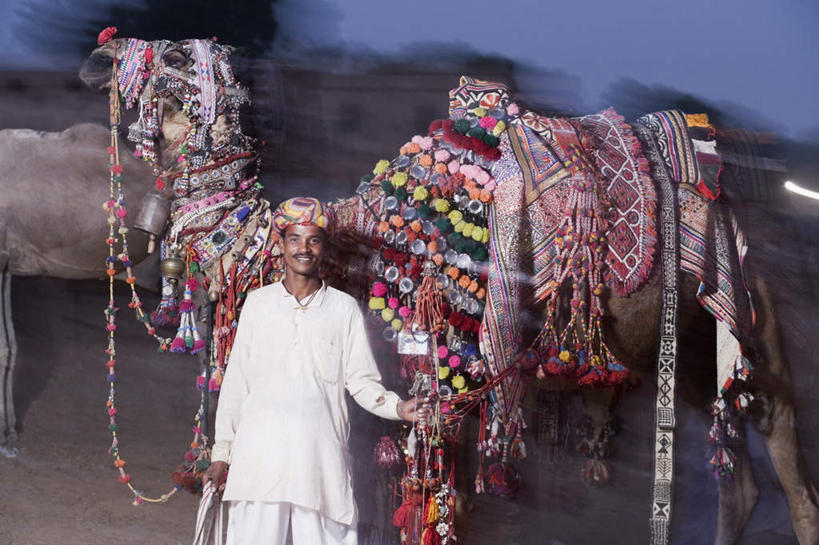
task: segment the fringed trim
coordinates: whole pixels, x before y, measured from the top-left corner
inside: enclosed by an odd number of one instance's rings
[[[639,140],[634,134],[630,124],[612,108],[608,108],[599,114],[610,120],[626,144],[628,156],[637,166],[639,186],[643,189],[640,193],[645,205],[645,240],[646,256],[638,272],[624,282],[616,278],[609,268],[605,273],[604,280],[608,286],[613,287],[619,295],[626,296],[638,289],[647,279],[652,271],[656,244],[658,239],[656,227],[657,221],[657,198],[652,179],[650,163],[643,153],[643,149]],[[606,261],[611,267],[611,258],[607,255]]]

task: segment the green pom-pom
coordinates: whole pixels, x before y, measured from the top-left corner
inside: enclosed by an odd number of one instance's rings
[[[485,247],[481,245],[473,251],[471,255],[474,260],[480,262],[486,261],[488,257],[488,253]]]
[[[468,120],[464,119],[460,119],[455,122],[453,126],[454,130],[460,133],[465,134],[470,129],[470,125]]]
[[[423,219],[427,219],[431,214],[431,208],[425,203],[421,203],[418,208],[418,215]]]
[[[445,218],[440,218],[434,222],[435,226],[438,228],[441,233],[446,233],[451,231],[452,227],[450,222]]]
[[[454,233],[450,233],[447,237],[447,240],[450,246],[453,246],[463,240],[463,238],[461,234],[456,232],[452,232]]]
[[[118,425],[114,424],[109,424],[108,429],[111,431],[115,432],[119,430],[119,429]]]
[[[469,253],[473,252],[476,248],[477,244],[474,240],[470,238],[466,238],[464,241],[464,252]]]
[[[373,174],[367,174],[363,176],[360,179],[361,182],[368,183],[374,179],[375,175]]]
[[[143,323],[147,323],[149,320],[149,316],[146,314],[142,314],[142,315],[138,317],[138,321],[142,322]]]
[[[483,137],[483,141],[488,145],[493,147],[497,147],[500,143],[500,139],[492,134],[487,132]]]
[[[190,273],[192,274],[200,271],[200,269],[198,264],[196,261],[192,261],[190,265]]]
[[[120,174],[118,174],[114,176],[114,180],[115,182],[120,183],[123,181],[123,176]]]
[[[467,134],[469,136],[478,139],[483,139],[483,138],[486,134],[486,132],[484,128],[478,126],[470,129]]]
[[[396,188],[394,195],[399,201],[404,201],[406,200],[408,195],[406,190],[403,186]]]
[[[393,185],[389,180],[385,179],[383,180],[382,180],[380,185],[383,192],[389,195],[392,195],[395,189]]]
[[[195,466],[196,470],[200,471],[204,471],[205,470],[211,465],[209,460],[203,458],[196,461]]]

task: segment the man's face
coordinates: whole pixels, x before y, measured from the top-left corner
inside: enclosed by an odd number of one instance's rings
[[[287,228],[283,235],[283,254],[288,274],[292,273],[303,276],[314,277],[318,275],[319,266],[325,251],[325,232],[320,228],[313,225],[292,225]]]

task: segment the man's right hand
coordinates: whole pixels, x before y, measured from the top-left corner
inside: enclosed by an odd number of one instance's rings
[[[211,463],[211,464],[203,474],[203,486],[212,480],[217,487],[217,491],[220,493],[224,492],[228,466],[226,462],[222,461],[216,461]]]

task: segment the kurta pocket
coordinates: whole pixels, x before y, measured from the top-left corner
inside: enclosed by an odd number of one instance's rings
[[[316,343],[316,358],[315,362],[317,375],[324,381],[335,383],[340,379],[342,366],[341,361],[342,352],[340,344],[334,339],[318,339]]]

